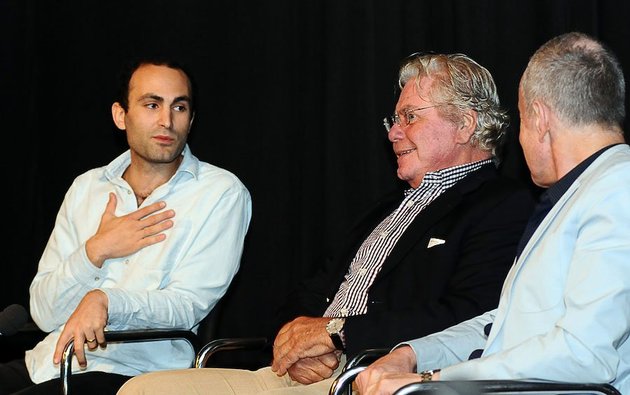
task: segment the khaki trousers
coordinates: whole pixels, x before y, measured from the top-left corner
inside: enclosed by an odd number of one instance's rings
[[[317,383],[305,385],[292,381],[288,374],[279,377],[268,367],[262,368],[256,371],[212,368],[173,370],[149,373],[137,376],[125,383],[116,395],[138,395],[142,394],[153,395],[244,395],[256,394],[279,395],[303,394],[308,395],[326,395],[335,378],[339,375],[345,363],[345,356],[342,356],[339,366],[330,378]]]

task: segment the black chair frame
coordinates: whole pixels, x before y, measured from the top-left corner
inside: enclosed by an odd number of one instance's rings
[[[382,356],[388,353],[389,349],[381,348],[375,348],[373,349],[367,349],[360,352],[347,361],[338,377],[333,382],[329,390],[329,395],[341,395],[345,393],[348,395],[352,395],[352,384],[356,376],[370,364]]]
[[[610,384],[588,383],[566,383],[511,380],[472,380],[470,381],[440,381],[408,384],[395,392],[395,395],[427,394],[460,395],[499,394],[564,394],[621,395],[621,393]]]
[[[167,340],[183,340],[189,343],[195,355],[194,361],[191,361],[191,367],[200,368],[204,368],[211,356],[220,351],[243,350],[250,350],[263,349],[267,343],[267,339],[262,337],[254,338],[225,338],[213,340],[201,347],[201,340],[198,335],[191,331],[185,330],[165,330],[151,329],[142,331],[138,330],[105,332],[105,339],[107,343],[120,343],[154,341]],[[72,373],[72,361],[74,353],[74,343],[72,338],[66,345],[63,352],[60,367],[60,377],[62,394],[67,395],[71,392],[69,383]]]
[[[512,380],[467,380],[465,381],[438,381],[419,383],[413,383],[405,386],[396,391],[395,395],[427,394],[440,395],[466,395],[499,394],[570,394],[622,395],[621,393],[611,385],[607,383],[568,383],[544,381]],[[352,384],[359,373],[366,369],[368,365],[389,351],[384,349],[369,349],[361,352],[347,362],[339,376],[335,379],[330,388],[329,395],[352,395]]]

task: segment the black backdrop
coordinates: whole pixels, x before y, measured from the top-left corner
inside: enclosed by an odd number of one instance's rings
[[[274,1],[234,0],[186,1],[52,1],[0,0],[0,111],[4,145],[2,158],[3,232],[0,260],[0,308],[13,303],[28,305],[28,288],[65,192],[75,176],[91,168],[106,164],[126,148],[123,134],[114,127],[110,115],[116,73],[123,62],[132,55],[162,52],[188,63],[198,83],[199,108],[189,143],[197,157],[232,171],[247,185],[253,197],[253,216],[240,271],[227,294],[219,335],[256,335],[264,332],[265,319],[285,298],[291,284],[317,270],[325,248],[341,238],[345,229],[380,195],[400,185],[381,119],[392,111],[396,99],[395,80],[399,60],[414,51],[464,52],[483,64],[494,74],[502,101],[513,117],[501,170],[508,175],[530,182],[518,143],[517,83],[529,57],[540,44],[555,35],[575,29],[599,37],[617,53],[627,73],[630,68],[630,5],[626,1],[566,0],[531,1],[379,0]]]

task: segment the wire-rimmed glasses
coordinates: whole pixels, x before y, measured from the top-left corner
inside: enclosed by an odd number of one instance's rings
[[[415,122],[417,119],[415,112],[444,105],[445,104],[437,104],[433,105],[403,110],[401,114],[395,112],[392,116],[383,118],[383,124],[388,134],[394,124],[400,127],[406,127]]]

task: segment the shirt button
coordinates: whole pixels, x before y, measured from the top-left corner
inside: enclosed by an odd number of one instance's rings
[[[129,262],[129,260],[127,259],[123,262],[126,264],[130,263]]]
[[[406,207],[410,208],[411,207],[416,203],[412,200],[410,200],[406,203]]]
[[[347,316],[348,312],[348,309],[346,308],[342,308],[340,311],[341,315],[343,316]]]
[[[127,192],[129,196],[132,192],[130,190],[127,191]]]
[[[100,280],[100,276],[99,278],[98,276],[94,278],[95,281],[99,281]]]
[[[367,273],[367,269],[363,268],[361,268],[360,270],[359,268],[359,272],[358,270],[359,275],[363,276]]]
[[[389,232],[387,231],[384,231],[380,232],[379,236],[382,238],[383,238],[387,237]]]

